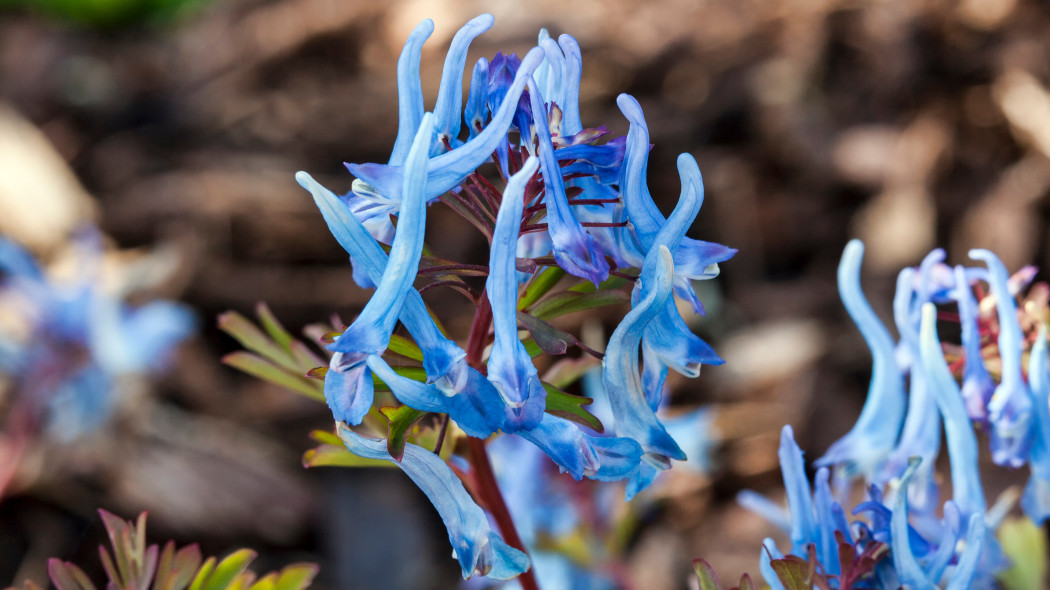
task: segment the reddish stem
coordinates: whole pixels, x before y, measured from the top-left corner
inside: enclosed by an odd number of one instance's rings
[[[473,479],[479,499],[490,511],[505,541],[511,546],[528,555],[528,551],[521,539],[496,481],[484,440],[472,437],[466,437],[470,454],[470,460],[473,470]],[[488,298],[482,295],[470,331],[467,347],[466,362],[476,370],[483,371],[482,356],[492,321],[492,312]],[[520,575],[518,580],[523,590],[540,590],[530,566],[530,569]]]

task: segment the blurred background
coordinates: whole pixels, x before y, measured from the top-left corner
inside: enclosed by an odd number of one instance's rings
[[[230,308],[246,314],[264,300],[293,332],[336,313],[351,319],[369,295],[354,286],[347,259],[293,174],[306,169],[338,193],[352,182],[341,162],[386,161],[397,129],[395,63],[406,36],[422,18],[433,18],[437,28],[423,52],[423,89],[432,106],[448,42],[461,24],[483,11],[496,15],[496,27],[473,43],[469,59],[531,48],[540,27],[577,37],[584,53],[581,111],[584,124],[627,133],[614,99],[622,91],[640,99],[656,146],[649,159],[649,187],[666,212],[678,194],[677,153],[694,153],[704,174],[707,200],[690,235],[740,249],[702,293],[710,314],[697,327],[728,362],[691,381],[671,380],[675,406],[710,405],[718,410],[714,471],[706,477],[674,473],[649,502],[630,544],[629,575],[641,589],[684,588],[690,559],[703,556],[727,579],[757,568],[759,541],[774,528],[733,503],[738,490],[749,487],[782,498],[776,452],[780,426],[791,423],[811,460],[851,427],[865,396],[871,357],[837,300],[835,266],[848,238],[866,240],[865,288],[876,310],[888,320],[895,273],[940,245],[958,262],[970,247],[990,247],[1012,271],[1027,263],[1047,266],[1050,174],[1050,5],[1034,0],[833,0],[499,1],[201,0],[0,0],[0,232],[51,262],[84,222],[95,223],[127,260],[159,260],[165,270],[142,295],[181,300],[195,308],[202,326],[149,396],[85,441],[41,451],[25,462],[0,502],[0,584],[43,579],[47,556],[92,563],[103,532],[94,510],[100,506],[126,517],[149,509],[153,540],[200,541],[210,555],[246,545],[261,550],[259,570],[303,559],[321,563],[320,588],[445,588],[459,577],[442,526],[424,498],[399,472],[300,468],[310,429],[331,427],[327,408],[221,366],[218,359],[238,346],[215,328],[214,316]],[[476,250],[479,237],[451,230],[445,237],[450,258]],[[987,468],[992,491],[1022,482],[1027,474]],[[462,334],[473,310],[450,307],[447,325]]]

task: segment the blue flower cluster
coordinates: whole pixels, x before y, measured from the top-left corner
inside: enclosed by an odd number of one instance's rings
[[[76,240],[77,275],[67,282],[49,278],[28,252],[9,240],[0,238],[0,308],[6,320],[0,332],[0,370],[11,378],[21,419],[30,421],[29,431],[43,428],[61,440],[70,440],[99,426],[109,417],[114,405],[114,396],[120,377],[164,369],[176,345],[195,331],[196,319],[188,308],[172,302],[155,301],[138,306],[129,306],[119,296],[105,291],[100,283],[101,248],[96,234],[86,232]]]
[[[295,178],[312,194],[334,236],[350,255],[356,284],[376,291],[352,324],[328,348],[335,353],[325,377],[325,395],[347,448],[357,455],[394,461],[426,492],[443,517],[465,578],[476,572],[503,580],[527,570],[528,557],[502,542],[454,472],[437,454],[409,442],[400,458],[392,455],[385,441],[351,430],[364,422],[375,404],[375,381],[383,382],[403,406],[446,416],[467,436],[483,439],[501,431],[529,441],[575,479],[627,480],[632,495],[686,454],[656,415],[669,369],[695,377],[703,364],[722,364],[715,351],[689,329],[675,305],[675,295],[704,312],[691,281],[716,277],[719,264],[736,254],[732,248],[684,237],[702,205],[703,187],[698,165],[687,153],[678,158],[683,192],[673,212],[666,219],[651,198],[645,179],[650,142],[644,118],[636,99],[622,94],[617,102],[630,124],[628,136],[605,141],[606,129],[583,128],[579,116],[580,50],[576,40],[565,34],[556,41],[541,31],[538,45],[522,57],[503,54],[475,63],[464,105],[462,83],[470,41],[494,25],[490,14],[469,21],[452,39],[433,112],[425,112],[419,76],[420,52],[434,25],[427,19],[412,32],[398,62],[399,128],[389,162],[346,165],[355,178],[350,193],[336,196],[302,171]],[[576,279],[566,297],[632,285],[631,309],[612,334],[605,351],[602,376],[613,418],[612,434],[593,432],[548,411],[548,393],[519,330],[519,321],[532,321],[521,297],[553,268]],[[438,201],[452,208],[478,229],[491,244],[484,292],[473,298],[479,312],[465,347],[444,334],[414,283],[422,275],[427,206]],[[391,365],[386,354],[399,321],[420,351],[425,380],[416,380]],[[457,264],[444,267],[454,276]]]
[[[989,509],[979,471],[977,431],[987,431],[992,461],[1007,467],[1029,466],[1031,473],[1021,504],[1028,517],[1040,524],[1050,517],[1050,414],[1045,295],[1028,301],[1027,309],[1020,311],[1015,301],[1035,275],[1031,268],[1010,277],[1000,260],[988,250],[971,250],[970,257],[985,264],[981,267],[946,266],[942,250],[934,250],[918,268],[906,268],[900,273],[893,308],[899,339],[896,344],[859,289],[863,245],[855,240],[846,247],[839,269],[839,287],[843,302],[872,351],[873,369],[868,398],[855,426],[819,459],[814,491],[811,495],[800,453],[787,426],[781,440],[781,462],[790,508],[789,516],[749,492],[740,500],[790,530],[793,555],[804,556],[809,544],[815,544],[821,563],[838,575],[837,545],[830,542],[837,530],[860,547],[872,540],[889,544],[893,562],[880,565],[874,574],[879,588],[936,588],[943,578],[949,580],[947,588],[991,587],[995,574],[1007,565],[993,533],[1005,511],[1003,505]],[[849,525],[829,486],[829,466],[843,483],[859,475],[870,485],[869,501],[856,507],[853,514],[868,513],[871,522]],[[941,507],[933,468],[940,451],[942,426],[950,461],[952,498]],[[960,323],[960,344],[942,344],[937,333],[937,316]],[[765,575],[770,584],[778,588],[766,557]],[[770,540],[767,555],[780,556]]]

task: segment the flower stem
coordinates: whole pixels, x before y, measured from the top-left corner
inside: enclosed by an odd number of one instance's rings
[[[497,483],[487,451],[485,440],[467,436],[467,440],[476,488],[480,500],[491,513],[506,543],[527,555],[528,551],[518,533],[512,517]],[[467,354],[466,361],[474,369],[484,371],[481,357],[484,350],[492,320],[491,308],[487,297],[483,294],[471,327],[466,350]],[[517,578],[523,590],[540,590],[531,567]]]

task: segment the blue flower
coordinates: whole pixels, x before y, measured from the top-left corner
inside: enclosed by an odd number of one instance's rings
[[[1039,525],[1043,524],[1050,516],[1050,394],[1050,360],[1048,356],[1047,333],[1046,326],[1041,324],[1030,354],[1028,374],[1034,414],[1033,436],[1029,454],[1029,464],[1032,472],[1022,497],[1021,504],[1027,516]]]
[[[101,244],[94,231],[86,231],[75,238],[74,246],[80,272],[73,283],[62,283],[49,279],[30,254],[11,241],[0,238],[0,270],[5,274],[1,288],[5,307],[24,325],[22,333],[0,334],[0,368],[14,379],[17,397],[13,403],[26,405],[37,421],[42,421],[50,433],[67,442],[104,424],[113,409],[120,379],[125,376],[161,371],[166,368],[177,345],[195,332],[196,320],[189,308],[172,302],[154,301],[135,307],[127,305],[121,298],[123,294],[103,291],[100,285]]]
[[[374,391],[370,371],[366,364],[368,356],[382,353],[387,347],[406,298],[414,281],[422,252],[426,213],[426,203],[422,196],[425,189],[427,153],[433,134],[432,114],[424,117],[409,154],[404,179],[404,199],[399,217],[399,226],[391,248],[390,257],[374,295],[367,303],[357,318],[329,348],[335,352],[325,384],[325,397],[337,420],[358,425],[372,405]]]
[[[657,470],[670,468],[670,459],[686,460],[685,454],[659,421],[654,411],[649,405],[642,387],[638,364],[638,348],[647,325],[655,319],[671,295],[671,282],[673,278],[673,259],[667,247],[660,245],[647,257],[640,280],[652,286],[646,288],[646,297],[635,305],[612,334],[603,363],[603,380],[615,421],[614,430],[617,435],[633,439],[639,443],[645,453],[644,461],[634,479],[647,485],[655,477]],[[628,494],[639,489],[645,485],[637,485],[629,489]]]
[[[981,340],[977,320],[977,305],[964,267],[956,266],[953,271],[956,284],[954,295],[958,307],[961,329],[961,338],[965,356],[965,362],[961,392],[966,405],[967,412],[971,419],[983,422],[987,421],[987,405],[995,389],[995,383],[984,364],[981,349]]]
[[[528,570],[530,564],[528,556],[508,545],[491,528],[484,512],[474,501],[451,469],[438,455],[411,443],[406,444],[402,461],[396,461],[389,455],[385,440],[363,437],[339,423],[338,432],[347,448],[358,456],[389,461],[398,466],[427,495],[444,522],[456,557],[460,564],[463,577],[467,578],[476,573],[500,580],[510,579]]]
[[[498,213],[490,253],[489,275],[486,284],[486,290],[492,309],[494,342],[488,361],[488,377],[507,405],[507,428],[511,431],[535,428],[544,416],[546,394],[530,356],[519,339],[516,319],[518,286],[515,270],[515,251],[522,219],[525,186],[540,165],[538,160],[531,156],[516,174],[509,178]]]
[[[1002,362],[1001,379],[988,404],[989,421],[992,425],[991,434],[992,459],[998,464],[1018,467],[1026,463],[1032,428],[1032,405],[1031,396],[1022,375],[1021,355],[1024,337],[1018,320],[1014,297],[1009,288],[1007,272],[995,254],[986,250],[975,249],[969,252],[970,258],[985,262],[989,270],[991,291],[995,298],[999,322],[999,352]]]
[[[428,376],[428,381],[447,393],[454,393],[462,389],[467,377],[464,351],[441,332],[429,314],[422,298],[417,290],[410,289],[403,304],[400,319],[424,354],[424,368]],[[340,244],[368,277],[378,283],[387,266],[387,256],[377,241],[371,237],[364,226],[335,195],[323,187],[305,172],[298,172],[295,177],[302,187],[310,191],[330,230]]]
[[[562,268],[571,274],[591,281],[596,287],[608,277],[609,267],[604,257],[604,253],[593,237],[587,232],[573,215],[569,205],[562,176],[563,172],[558,163],[547,122],[546,109],[534,84],[530,82],[529,89],[534,125],[544,182],[544,200],[555,259]]]
[[[666,221],[653,201],[645,179],[650,144],[648,130],[641,108],[636,99],[626,94],[620,94],[616,102],[630,123],[620,185],[628,218],[631,222],[637,250],[632,252],[629,244],[625,244],[627,257],[641,257],[637,252],[648,252],[656,236]],[[718,275],[717,264],[728,260],[736,253],[735,249],[704,241],[684,238],[674,257],[676,277],[674,293],[691,304],[696,313],[703,313],[703,309],[689,281],[709,279]],[[699,197],[702,204],[703,193],[700,192]],[[697,189],[702,191],[702,182]]]
[[[873,365],[867,400],[855,425],[846,435],[835,443],[817,462],[818,466],[843,465],[849,474],[862,473],[871,476],[896,443],[905,412],[905,397],[902,378],[895,362],[894,344],[892,338],[865,298],[860,285],[860,266],[864,248],[860,241],[854,239],[846,246],[838,270],[838,285],[843,304],[860,331],[872,353]]]

